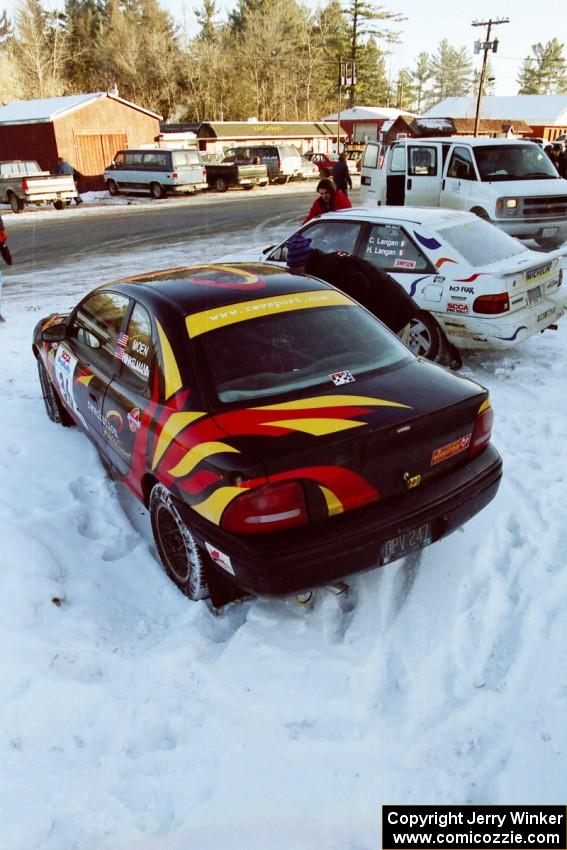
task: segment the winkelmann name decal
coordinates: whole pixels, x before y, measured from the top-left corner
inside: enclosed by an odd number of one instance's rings
[[[422,847],[461,850],[472,848],[539,848],[543,850],[567,850],[567,810],[565,806],[553,805],[531,805],[495,806],[455,805],[383,805],[382,810],[382,849],[389,850]]]

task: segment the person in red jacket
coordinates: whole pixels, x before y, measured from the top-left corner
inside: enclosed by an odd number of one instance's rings
[[[328,178],[324,178],[318,182],[317,189],[318,197],[313,203],[303,223],[308,221],[327,212],[340,210],[352,207],[350,200],[341,190],[337,189],[332,180]]]

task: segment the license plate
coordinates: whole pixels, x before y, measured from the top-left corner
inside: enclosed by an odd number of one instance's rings
[[[543,237],[552,237],[556,236],[558,232],[557,228],[544,228],[542,234]]]
[[[431,523],[426,523],[415,528],[400,534],[390,539],[383,544],[380,551],[380,561],[381,565],[387,564],[428,545],[432,543],[431,532]]]
[[[527,292],[527,300],[528,306],[540,300],[542,296],[541,287],[537,286]]]

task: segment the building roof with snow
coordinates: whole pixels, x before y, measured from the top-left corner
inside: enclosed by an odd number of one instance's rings
[[[98,99],[105,98],[110,98],[156,118],[160,120],[160,116],[138,105],[123,99],[112,92],[97,92],[40,99],[15,101],[0,107],[0,124],[7,125],[49,123],[67,113],[80,108]]]
[[[355,107],[343,109],[340,113],[340,117],[341,121],[357,121],[380,120],[394,120],[400,115],[409,116],[413,117],[414,114],[397,108],[383,107],[355,106]],[[337,112],[322,119],[324,121],[336,121],[339,117],[339,113]]]
[[[484,96],[481,101],[481,118],[512,121],[523,121],[530,125],[540,126],[567,125],[567,94],[563,95],[533,95],[501,96]],[[422,114],[424,118],[474,118],[476,113],[477,97],[448,97]]]

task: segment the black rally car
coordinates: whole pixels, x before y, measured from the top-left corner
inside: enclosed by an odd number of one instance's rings
[[[202,598],[219,575],[245,592],[273,595],[293,593],[341,579],[350,574],[385,564],[442,538],[482,509],[495,496],[501,477],[501,459],[490,441],[493,416],[486,389],[415,356],[370,313],[334,288],[310,276],[294,275],[268,264],[218,265],[161,271],[111,283],[93,291],[68,315],[51,315],[37,324],[32,342],[47,411],[53,421],[81,426],[116,473],[149,508],[157,548],[167,573],[190,598]]]

